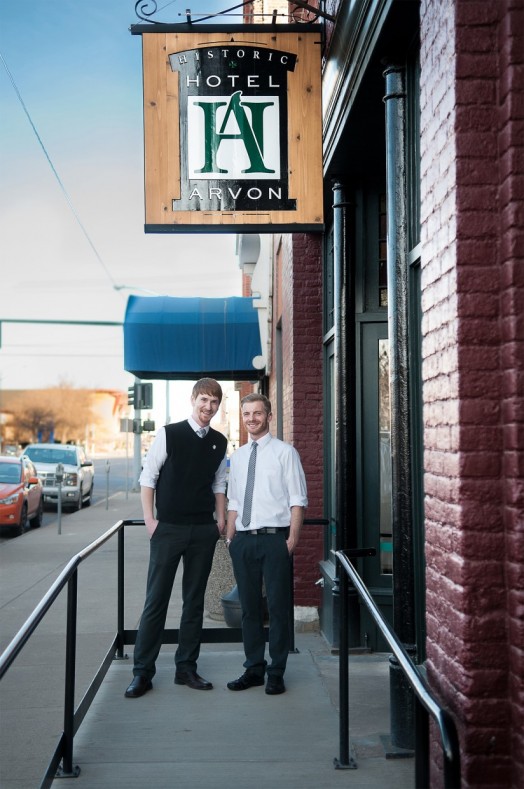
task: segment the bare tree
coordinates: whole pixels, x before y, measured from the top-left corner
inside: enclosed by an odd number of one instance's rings
[[[54,414],[51,410],[37,403],[30,405],[13,410],[14,421],[18,426],[18,441],[24,443],[36,441],[41,435],[43,440],[50,440],[53,431],[54,419]]]
[[[63,442],[82,443],[85,439],[88,426],[94,421],[91,406],[91,393],[84,389],[76,389],[65,381],[57,387],[44,390],[29,390],[18,393],[16,405],[12,408],[13,420],[17,427],[17,440],[24,443],[40,440],[55,440]]]

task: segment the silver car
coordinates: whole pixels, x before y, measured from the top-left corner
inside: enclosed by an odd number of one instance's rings
[[[58,504],[58,494],[57,467],[60,463],[63,467],[63,477],[61,485],[61,494],[62,506],[78,510],[91,503],[94,481],[94,469],[93,462],[87,458],[83,447],[67,444],[40,443],[27,445],[23,453],[33,462],[43,486],[44,499],[46,503]]]

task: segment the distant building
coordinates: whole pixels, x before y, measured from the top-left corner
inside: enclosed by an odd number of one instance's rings
[[[88,453],[114,450],[124,446],[125,437],[120,433],[120,419],[128,414],[127,393],[117,390],[91,390],[66,387],[55,387],[41,390],[1,390],[0,395],[0,452],[4,445],[23,445],[35,441],[54,441],[79,443],[84,445]]]
[[[251,23],[268,23],[271,19],[271,15],[275,12],[288,18],[290,8],[290,4],[281,0],[276,0],[276,3],[271,0],[254,0],[246,4],[243,9],[244,21]],[[279,22],[288,21],[283,19],[279,16]]]

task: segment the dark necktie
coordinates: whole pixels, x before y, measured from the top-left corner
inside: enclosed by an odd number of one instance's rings
[[[257,443],[253,441],[252,445],[248,468],[243,510],[242,517],[242,522],[245,529],[250,524],[254,484],[256,459],[257,455]]]

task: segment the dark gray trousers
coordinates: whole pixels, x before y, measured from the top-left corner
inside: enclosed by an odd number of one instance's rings
[[[155,664],[161,647],[166,618],[176,572],[181,558],[183,562],[182,597],[183,606],[179,629],[178,647],[175,656],[177,670],[196,670],[199,653],[203,619],[205,591],[219,534],[216,524],[176,525],[160,521],[150,541],[150,555],[145,603],[138,630],[134,653],[134,675],[144,676],[150,679],[155,675]]]
[[[244,650],[246,658],[244,666],[248,672],[263,676],[267,667],[267,675],[282,676],[285,670],[291,642],[289,628],[290,589],[291,577],[291,562],[286,543],[287,529],[283,529],[275,534],[251,535],[238,532],[230,544],[230,553],[237,584],[242,613],[242,626]],[[269,617],[269,639],[268,648],[271,661],[268,666],[264,658],[265,650],[264,613],[262,587],[264,581]]]

